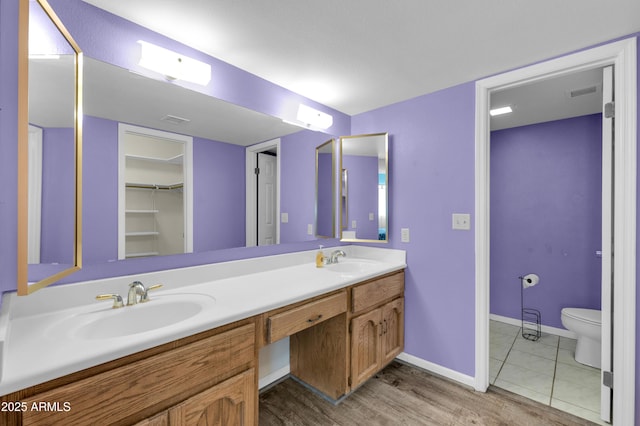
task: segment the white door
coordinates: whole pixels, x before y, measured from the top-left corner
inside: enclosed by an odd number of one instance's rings
[[[612,389],[605,385],[605,376],[612,372],[612,334],[613,330],[612,315],[613,278],[612,274],[613,254],[612,250],[613,244],[613,182],[614,165],[613,161],[614,137],[613,133],[614,125],[614,119],[611,112],[611,107],[613,100],[613,66],[603,68],[603,95],[602,144],[602,289],[601,304],[602,326],[601,359],[601,419],[607,422],[611,422]]]
[[[257,222],[258,234],[258,245],[270,245],[276,243],[276,216],[277,212],[276,208],[277,192],[277,157],[264,153],[258,153],[258,218]]]
[[[43,133],[41,128],[29,125],[28,140],[28,264],[40,264],[41,228],[42,194],[42,181]]]

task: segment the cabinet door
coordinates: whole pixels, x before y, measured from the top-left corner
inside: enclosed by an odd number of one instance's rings
[[[168,413],[167,411],[163,411],[163,412],[150,418],[146,419],[135,424],[134,426],[169,426]]]
[[[353,389],[366,380],[378,371],[381,360],[380,341],[382,332],[381,309],[376,309],[352,319],[351,325],[352,329],[351,342],[351,375],[352,381],[351,385]]]
[[[254,369],[250,369],[192,397],[180,404],[169,410],[170,424],[186,426],[194,425],[203,426],[232,426],[253,425],[255,421],[257,394]]]
[[[404,298],[399,298],[388,303],[382,307],[382,321],[383,333],[381,338],[382,350],[382,367],[393,360],[396,356],[402,352],[404,345]]]

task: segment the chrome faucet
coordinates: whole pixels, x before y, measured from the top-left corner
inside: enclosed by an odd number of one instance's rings
[[[129,284],[129,288],[127,300],[127,306],[134,305],[138,303],[138,296],[141,296],[140,302],[146,294],[147,291],[144,286],[140,281],[135,281]]]
[[[330,256],[328,262],[330,264],[338,263],[338,257],[343,256],[341,257],[346,257],[346,253],[342,250],[338,249],[338,250],[333,251]]]

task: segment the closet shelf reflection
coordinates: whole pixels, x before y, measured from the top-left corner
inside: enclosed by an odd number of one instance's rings
[[[125,213],[128,214],[154,214],[159,213],[159,210],[155,209],[146,209],[140,210],[142,209],[138,209],[136,210],[125,210]]]
[[[178,183],[166,185],[158,184],[131,183],[125,183],[126,188],[149,189],[167,190],[182,189],[184,185],[183,183]]]
[[[128,237],[149,236],[154,236],[159,235],[159,232],[155,231],[140,231],[136,232],[129,232],[125,233],[125,236]]]
[[[124,256],[127,258],[146,257],[157,256],[160,254],[157,252],[142,252],[138,253],[128,253]]]

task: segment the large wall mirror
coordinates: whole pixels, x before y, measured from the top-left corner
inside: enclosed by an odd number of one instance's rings
[[[383,133],[340,137],[341,166],[340,202],[341,241],[358,242],[376,242],[387,243],[388,236],[388,133]]]
[[[316,205],[315,222],[316,236],[322,238],[335,238],[335,209],[334,205],[335,199],[335,155],[334,140],[332,139],[316,147]]]
[[[276,235],[265,239],[265,244],[296,243],[311,241],[317,238],[309,229],[314,222],[314,173],[315,147],[333,136],[285,123],[280,119],[220,100],[179,82],[148,74],[137,68],[127,69],[85,55],[83,61],[83,116],[82,123],[84,172],[83,181],[82,259],[85,267],[118,263],[137,264],[151,270],[164,267],[162,255],[191,256],[180,252],[203,253],[263,244],[250,241],[247,234],[255,225],[247,225],[248,187],[257,178],[248,158],[259,156],[276,165],[277,183],[273,188],[268,185],[268,206],[276,205],[265,217],[274,225]],[[139,203],[121,207],[126,197],[120,197],[119,172],[119,127],[124,124],[146,129],[151,133],[164,132],[192,140],[193,160],[191,166],[190,189],[192,196],[189,218],[180,222],[178,234],[172,241],[187,241],[187,231],[191,226],[193,238],[187,243],[178,245],[185,248],[167,250],[143,247],[143,239],[149,240],[149,231],[161,237],[172,233],[154,229],[153,221],[159,219],[158,211],[165,211],[156,197],[156,205]],[[185,203],[188,195],[169,180],[163,181],[145,177],[142,183],[153,185],[157,196],[166,194],[154,186],[169,188],[170,195],[182,195]],[[147,167],[149,159],[124,153],[128,162]],[[63,212],[46,213],[42,215],[55,222],[66,216]],[[118,32],[119,17],[109,16],[109,26]],[[66,3],[56,1],[61,16],[66,17]],[[124,235],[125,250],[119,249],[119,233]],[[97,19],[104,19],[103,10],[95,9]],[[91,36],[97,38],[114,36],[100,33]],[[93,13],[93,8],[82,8],[83,13]],[[127,32],[132,30],[128,22],[122,25]],[[125,247],[129,240],[139,246]],[[60,242],[74,235],[71,230]],[[147,195],[151,193],[145,189],[137,189]],[[254,153],[252,148],[265,146]],[[49,167],[45,157],[43,169]],[[127,258],[129,252],[137,258]],[[158,157],[155,153],[144,157]],[[30,267],[30,271],[43,272]],[[123,216],[127,223],[122,226]]]
[[[82,54],[78,46],[45,0],[20,0],[19,51],[19,87],[18,108],[19,112],[18,149],[18,295],[27,295],[56,281],[80,269],[82,264],[81,229],[82,148],[81,126],[82,102],[81,87]]]

